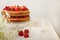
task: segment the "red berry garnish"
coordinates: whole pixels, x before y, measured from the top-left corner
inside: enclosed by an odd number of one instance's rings
[[[29,31],[30,30],[26,29],[25,28],[24,33],[29,33]]]
[[[11,11],[15,11],[15,6],[11,6],[10,9],[11,7]]]
[[[13,12],[14,10],[15,12],[15,8],[11,8]]]
[[[5,8],[9,8],[9,6],[5,6]]]
[[[23,6],[21,7],[23,11],[27,10],[29,9],[25,7],[27,6]]]
[[[18,11],[22,11],[22,10],[21,6],[16,7],[20,10]]]
[[[5,6],[4,10],[10,11],[10,7],[9,6]]]
[[[19,31],[18,35],[21,36],[23,36],[23,31]]]
[[[28,33],[24,33],[24,38],[28,38],[29,36],[29,34]]]
[[[16,8],[15,11],[20,11],[20,8]]]

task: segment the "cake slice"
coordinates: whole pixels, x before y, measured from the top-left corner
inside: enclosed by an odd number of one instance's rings
[[[18,22],[29,21],[30,19],[30,12],[27,7],[26,9],[26,6],[17,6],[14,8],[13,6],[13,8],[10,6],[8,6],[4,8],[2,12],[2,16],[3,16],[6,21],[7,19],[7,22]]]

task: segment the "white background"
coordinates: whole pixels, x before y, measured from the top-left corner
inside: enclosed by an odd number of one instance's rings
[[[54,28],[58,35],[60,35],[60,30],[59,32],[60,28],[60,0],[0,0],[0,10],[2,10],[4,6],[5,7],[7,5],[24,5],[28,7],[30,9],[31,13],[31,17],[36,17],[37,18],[42,17],[49,18],[49,21],[50,19],[52,23],[54,27]]]

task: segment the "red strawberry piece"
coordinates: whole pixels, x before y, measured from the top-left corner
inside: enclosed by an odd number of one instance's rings
[[[19,36],[23,36],[23,31],[19,31],[18,34]]]
[[[24,33],[29,33],[29,31],[30,30],[26,29],[25,28]]]
[[[22,6],[22,10],[24,11],[29,9],[24,6]]]
[[[24,11],[29,9],[26,8],[21,9],[24,10]]]
[[[11,6],[10,9],[11,7],[11,11],[15,11],[15,6]]]
[[[29,34],[25,33],[24,34],[24,38],[28,38],[29,36]]]
[[[10,6],[6,6],[5,8],[8,12],[9,11],[11,10],[10,7]]]
[[[16,8],[15,11],[20,11],[20,8]]]
[[[20,11],[19,5],[15,7],[15,11]]]
[[[11,6],[11,10],[14,11],[15,11],[15,7],[13,6]]]
[[[22,9],[23,8],[19,7],[20,11],[22,11]]]
[[[26,18],[26,16],[23,17]]]
[[[9,6],[5,6],[5,8],[9,8]]]
[[[20,12],[22,10],[21,6],[18,5],[17,8],[19,8]]]

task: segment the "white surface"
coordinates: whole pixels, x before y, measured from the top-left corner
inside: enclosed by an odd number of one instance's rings
[[[10,30],[15,31],[16,34],[16,32],[19,28],[20,26],[20,28],[23,27],[24,27],[23,30],[25,29],[29,29],[30,31],[30,37],[26,39],[23,37],[21,37],[15,34],[14,36],[9,39],[9,40],[59,40],[59,39],[53,27],[49,21],[48,19],[43,18],[39,18],[39,21],[38,18],[36,19],[37,18],[33,19],[29,22],[21,23],[20,24],[18,23],[14,24],[16,23],[10,23],[6,24],[5,22],[5,25],[7,29],[5,29],[6,32]],[[15,25],[17,30],[13,30],[10,28],[15,28]],[[8,35],[7,33],[6,35]],[[12,38],[13,39],[11,39],[11,38]]]

